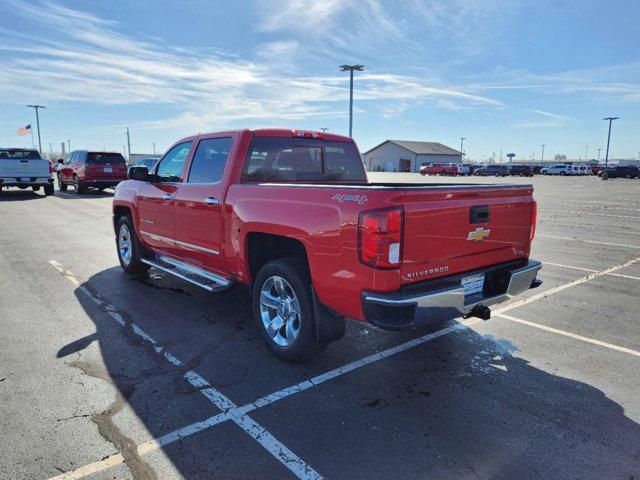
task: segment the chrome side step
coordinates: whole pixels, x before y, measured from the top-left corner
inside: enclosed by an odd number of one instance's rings
[[[214,293],[222,291],[230,287],[233,283],[231,280],[186,263],[174,259],[169,257],[157,255],[153,260],[144,258],[140,261],[150,266],[156,268],[208,291]]]

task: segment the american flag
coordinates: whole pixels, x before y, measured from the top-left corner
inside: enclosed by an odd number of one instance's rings
[[[30,124],[17,130],[17,134],[21,136],[25,135],[29,133],[32,133],[32,129]]]

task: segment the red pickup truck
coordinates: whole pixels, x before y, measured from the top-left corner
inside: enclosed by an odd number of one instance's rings
[[[118,258],[124,271],[140,276],[152,266],[215,293],[240,282],[251,287],[255,319],[270,349],[283,360],[300,361],[345,333],[345,318],[365,321],[384,329],[399,330],[463,316],[490,317],[490,306],[541,284],[536,277],[542,263],[528,259],[537,220],[531,185],[369,183],[357,147],[350,138],[326,133],[278,129],[248,129],[188,137],[177,142],[149,172],[145,166],[129,167],[129,180],[118,184],[112,201]]]

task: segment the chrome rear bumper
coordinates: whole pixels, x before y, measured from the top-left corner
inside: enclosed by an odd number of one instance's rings
[[[366,318],[371,323],[384,329],[399,330],[469,315],[480,307],[486,307],[503,302],[530,289],[539,286],[542,282],[536,278],[543,263],[530,259],[523,265],[492,270],[496,285],[486,284],[483,293],[467,297],[459,281],[457,285],[446,288],[434,288],[425,283],[424,290],[414,291],[399,291],[391,293],[362,293],[362,303]],[[480,274],[484,271],[469,272],[469,275]]]

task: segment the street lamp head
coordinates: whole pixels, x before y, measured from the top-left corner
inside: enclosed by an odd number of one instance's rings
[[[341,71],[363,71],[364,69],[364,65],[346,65],[346,64],[340,66]]]
[[[619,117],[605,117],[607,118],[603,118],[603,120],[607,120],[611,121],[614,120],[619,119]]]

